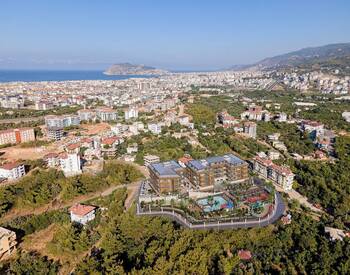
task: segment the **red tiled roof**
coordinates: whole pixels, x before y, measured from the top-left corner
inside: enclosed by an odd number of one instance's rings
[[[76,149],[80,147],[80,143],[71,143],[73,144],[69,144],[67,147],[68,150],[72,150]]]
[[[11,170],[17,167],[22,165],[21,163],[13,162],[9,163],[7,163],[1,166],[0,168],[7,170]]]
[[[73,206],[68,210],[72,213],[79,216],[84,216],[91,212],[92,211],[96,209],[96,207],[88,205],[77,204]]]
[[[106,145],[110,145],[114,144],[118,139],[119,141],[119,138],[115,136],[111,137],[110,137],[102,139],[102,142],[101,143]]]
[[[59,155],[56,153],[49,153],[45,155],[44,158],[45,159],[53,158],[57,158]]]
[[[68,154],[66,152],[62,152],[59,154],[59,158],[62,159],[67,159],[68,158]]]
[[[252,257],[252,255],[250,251],[248,250],[239,250],[238,253],[239,258],[242,260],[250,260]]]
[[[191,157],[184,157],[186,156],[183,157],[178,159],[178,161],[184,163],[185,164],[190,161],[194,159]]]

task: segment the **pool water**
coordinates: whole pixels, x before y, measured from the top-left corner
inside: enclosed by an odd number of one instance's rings
[[[228,209],[233,208],[233,203],[230,201],[225,199],[221,196],[215,196],[210,200],[208,200],[208,197],[197,200],[197,202],[202,208],[204,212],[209,212],[216,211],[222,209]]]

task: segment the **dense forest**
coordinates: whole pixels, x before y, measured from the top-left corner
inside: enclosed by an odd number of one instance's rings
[[[78,228],[68,224],[58,230],[51,242],[47,245],[47,251],[53,252],[57,249],[62,254],[68,255],[71,261],[91,245],[91,253],[81,259],[74,269],[74,274],[229,274],[348,274],[350,267],[350,242],[347,238],[343,241],[330,241],[324,232],[324,225],[322,221],[314,220],[307,212],[301,213],[299,207],[291,204],[292,223],[284,226],[281,222],[262,228],[218,231],[196,230],[183,229],[169,220],[162,218],[139,217],[134,215],[134,209],[124,212],[123,202],[125,198],[124,191],[119,191],[110,198],[98,203],[109,209],[100,217],[99,224],[95,223],[84,229]],[[67,262],[58,261],[34,251],[25,251],[21,250],[16,258],[4,264],[2,270],[11,274],[56,274],[59,270],[63,271]],[[240,249],[249,250],[253,257],[249,260],[244,260],[237,257]]]

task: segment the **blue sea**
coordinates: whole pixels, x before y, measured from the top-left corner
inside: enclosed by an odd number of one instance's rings
[[[0,70],[0,82],[26,82],[49,81],[61,81],[84,80],[120,80],[132,78],[147,78],[154,77],[156,76],[140,75],[115,75],[111,76],[103,74],[103,71],[80,71],[76,70],[72,71],[40,70]]]

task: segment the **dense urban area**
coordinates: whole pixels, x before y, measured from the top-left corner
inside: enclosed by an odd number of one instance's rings
[[[309,69],[225,71],[202,73],[171,73],[119,80],[98,80],[0,83],[0,189],[0,273],[17,274],[302,274],[348,274],[350,267],[350,77],[340,69],[327,69]]]

